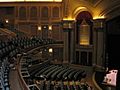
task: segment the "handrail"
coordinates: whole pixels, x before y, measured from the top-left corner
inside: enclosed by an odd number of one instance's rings
[[[97,83],[95,80],[95,73],[94,71],[92,78],[93,82],[95,86],[98,90],[102,90],[102,89]]]
[[[23,57],[21,56],[20,58],[16,57],[19,59],[18,62],[18,68],[17,66],[18,75],[19,79],[18,77],[19,81],[19,82],[23,90],[29,90],[28,86],[27,85],[22,76],[21,72],[21,68],[20,59]]]
[[[19,58],[17,55],[18,63],[18,68],[17,66],[18,75],[19,79],[18,77],[19,81],[19,82],[23,90],[30,90],[28,86],[24,80],[24,79],[21,73],[21,65],[20,61],[22,57],[22,54]],[[49,45],[43,45],[45,46],[40,46],[33,48],[30,50],[26,52],[28,54],[38,49]],[[51,61],[49,60],[45,62]]]

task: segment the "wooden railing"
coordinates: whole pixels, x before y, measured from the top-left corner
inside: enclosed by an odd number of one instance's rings
[[[19,55],[17,55],[17,62],[18,60],[17,64],[18,78],[20,85],[22,89],[23,90],[30,90],[23,77],[21,73],[21,65],[20,61],[22,60],[23,55],[21,54]],[[44,45],[45,46],[41,46],[33,48],[30,50],[26,51],[27,54],[31,53],[36,50],[40,50],[39,49],[44,47],[49,45]],[[60,45],[61,46],[63,47],[63,45],[60,44]],[[51,47],[53,45],[51,44],[50,44]],[[56,44],[53,44],[55,47]],[[59,46],[59,44],[57,45],[58,46]]]
[[[16,63],[18,63],[17,67],[18,77],[19,83],[22,89],[23,90],[29,90],[28,86],[27,85],[22,76],[21,71],[21,66],[20,61],[22,57],[23,56],[17,56],[18,62]]]

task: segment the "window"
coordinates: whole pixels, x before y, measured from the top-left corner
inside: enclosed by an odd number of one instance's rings
[[[48,18],[48,7],[42,7],[41,12],[41,16],[43,19]]]
[[[52,12],[52,16],[55,18],[59,18],[59,8],[58,7],[54,7]]]
[[[59,40],[60,38],[60,28],[59,24],[54,24],[52,27],[52,34],[54,39]]]
[[[85,20],[83,20],[80,26],[80,45],[89,45],[90,43],[90,24],[89,26]]]
[[[19,10],[19,19],[21,20],[25,20],[26,18],[26,8],[24,7],[20,7]]]
[[[31,7],[30,10],[30,19],[37,19],[37,8],[35,7]]]
[[[42,37],[43,39],[47,39],[48,37],[48,25],[42,25]]]

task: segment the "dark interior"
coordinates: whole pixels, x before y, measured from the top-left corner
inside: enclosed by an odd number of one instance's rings
[[[120,58],[120,52],[119,54],[120,48],[120,16],[118,17],[117,17],[113,19],[108,21],[106,25],[107,25],[107,29],[106,42],[106,55],[108,55],[107,64],[108,62],[108,67],[111,68],[117,68],[115,69],[120,68],[119,60]]]

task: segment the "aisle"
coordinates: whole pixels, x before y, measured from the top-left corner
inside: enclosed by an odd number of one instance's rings
[[[20,86],[18,79],[18,75],[17,70],[10,70],[9,78],[10,84],[10,90],[22,90],[22,88]]]

